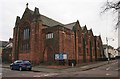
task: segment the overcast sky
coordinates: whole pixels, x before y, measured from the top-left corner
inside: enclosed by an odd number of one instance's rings
[[[3,40],[8,41],[8,39],[13,37],[13,29],[15,25],[16,16],[18,16],[22,17],[23,13],[24,12],[26,7],[26,3],[29,3],[28,7],[30,8],[28,9],[34,10],[35,7],[38,7],[40,12],[40,14],[42,14],[48,17],[58,21],[64,24],[66,24],[74,22],[78,20],[79,20],[81,26],[82,26],[86,25],[88,30],[92,28],[94,35],[101,35],[104,45],[106,42],[106,37],[111,38],[113,38],[116,40],[112,41],[113,40],[109,39],[109,44],[115,47],[116,49],[118,46],[118,39],[117,33],[114,28],[115,27],[115,23],[117,20],[117,12],[115,15],[114,13],[110,11],[105,14],[102,14],[101,16],[100,12],[102,11],[102,8],[101,8],[107,0],[0,0],[0,40]]]

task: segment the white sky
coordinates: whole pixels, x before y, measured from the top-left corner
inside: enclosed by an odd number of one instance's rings
[[[102,16],[100,13],[102,9],[101,8],[105,2],[106,0],[0,0],[0,40],[7,40],[7,42],[10,37],[13,37],[13,28],[15,25],[16,16],[18,16],[22,17],[23,12],[25,11],[27,1],[29,3],[28,7],[32,10],[34,10],[35,7],[38,7],[41,14],[42,14],[48,17],[58,21],[64,24],[67,24],[79,20],[81,26],[87,25],[88,30],[89,29],[92,28],[94,35],[101,35],[104,45],[106,42],[106,37],[115,39],[115,41],[111,41],[113,40],[109,39],[109,44],[115,47],[116,49],[118,46],[118,39],[117,32],[115,32],[114,28],[117,17],[113,12],[107,12],[106,14],[102,14]],[[115,18],[116,20],[114,20]]]

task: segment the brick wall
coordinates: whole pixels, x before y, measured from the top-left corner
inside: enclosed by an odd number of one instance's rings
[[[74,59],[75,61],[75,41],[74,37],[75,39],[74,32],[70,30],[64,28],[64,30],[59,30],[59,52],[66,53],[68,56],[68,60],[73,60]]]

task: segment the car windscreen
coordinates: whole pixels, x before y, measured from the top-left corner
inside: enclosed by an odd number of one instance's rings
[[[22,63],[22,61],[16,61],[13,63]]]
[[[23,61],[23,63],[31,64],[30,63],[29,61]]]

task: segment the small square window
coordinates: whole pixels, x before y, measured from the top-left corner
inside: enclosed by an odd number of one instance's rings
[[[46,39],[50,39],[53,38],[53,33],[50,33],[46,34]]]

